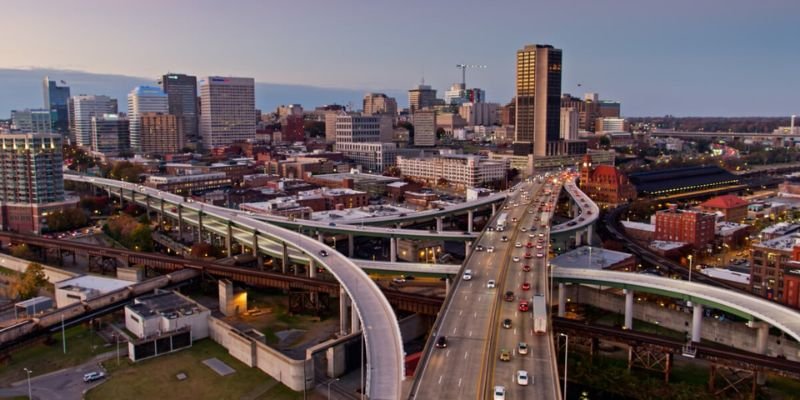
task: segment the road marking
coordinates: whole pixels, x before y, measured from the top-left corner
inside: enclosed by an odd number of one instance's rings
[[[439,384],[441,384],[443,377],[443,375],[440,375],[440,377],[438,381]]]
[[[453,336],[456,332],[456,329],[458,328],[454,327],[453,332]]]
[[[466,294],[465,296],[465,301],[469,300],[468,299],[468,297]]]
[[[475,312],[474,311],[473,318],[476,318],[477,316],[477,312]]]
[[[518,334],[517,333],[517,329],[515,327],[514,329],[514,335]]]
[[[463,312],[463,310],[460,310],[459,312],[459,316],[461,316]]]
[[[461,377],[459,380],[458,386],[461,387],[462,379]]]
[[[449,357],[450,351],[451,350],[447,350],[446,353],[446,357]]]
[[[470,338],[472,336],[472,332],[474,331],[470,331],[469,334]]]
[[[477,301],[480,302],[482,298],[482,296],[479,296]]]
[[[468,357],[469,352],[468,351],[466,352],[465,353],[464,359],[467,359]]]

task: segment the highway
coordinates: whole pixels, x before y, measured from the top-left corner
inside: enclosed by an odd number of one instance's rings
[[[370,399],[396,399],[400,397],[401,383],[403,378],[404,352],[397,318],[391,306],[378,287],[361,268],[346,257],[317,240],[271,224],[234,213],[229,209],[212,205],[187,201],[180,196],[135,184],[108,179],[68,174],[64,174],[64,179],[92,184],[101,187],[109,187],[115,190],[133,191],[157,199],[161,199],[180,206],[181,209],[196,213],[201,212],[217,219],[230,221],[233,225],[250,233],[250,235],[277,242],[286,242],[301,251],[333,275],[352,300],[364,331],[365,350],[368,364],[367,373],[367,392]],[[327,257],[320,254],[323,250],[327,252]]]
[[[550,234],[561,233],[581,229],[594,223],[599,218],[600,210],[596,203],[589,198],[575,183],[574,177],[564,183],[564,188],[572,198],[574,202],[579,207],[579,211],[572,220],[550,227]]]

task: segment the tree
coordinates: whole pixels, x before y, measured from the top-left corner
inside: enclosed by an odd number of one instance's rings
[[[88,216],[79,208],[70,208],[51,213],[47,218],[47,230],[53,232],[59,232],[73,229],[84,226],[88,223]]]
[[[45,275],[43,266],[37,263],[29,263],[25,271],[22,275],[17,285],[17,296],[22,300],[26,300],[36,296],[41,288],[45,286],[48,282]]]
[[[30,249],[28,245],[23,243],[19,245],[15,246],[11,249],[11,256],[24,259],[30,259],[34,258],[34,252]]]
[[[611,144],[611,140],[610,139],[606,134],[599,139],[599,145],[604,148],[609,148]]]

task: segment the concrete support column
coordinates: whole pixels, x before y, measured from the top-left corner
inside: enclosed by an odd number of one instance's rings
[[[769,335],[769,324],[762,322],[752,321],[747,323],[748,326],[757,330],[756,335],[755,352],[762,355],[766,354]],[[756,376],[756,384],[763,385],[766,383],[766,376],[763,371],[757,371]]]
[[[148,195],[145,196],[146,212],[146,214],[148,217],[149,220],[149,217],[151,209],[151,201],[150,203],[151,197]]]
[[[227,226],[227,234],[225,238],[225,243],[227,255],[229,257],[233,256],[232,255],[232,243],[233,239],[232,224],[229,220]]]
[[[436,231],[438,232],[442,232],[443,230],[443,217],[435,217],[436,223]]]
[[[474,232],[473,231],[473,220],[474,214],[473,210],[469,210],[467,216],[467,231],[470,233]]]
[[[308,266],[309,274],[309,278],[311,278],[313,279],[317,277],[317,267],[315,261],[312,259],[309,264]]]
[[[587,229],[587,243],[590,247],[592,245],[592,241],[593,225],[589,225]]]
[[[286,242],[282,242],[282,273],[286,275],[289,263],[288,247]]]
[[[198,211],[198,238],[198,242],[203,242],[203,218],[202,211]]]
[[[255,256],[257,256],[258,252],[258,239],[257,232],[254,232],[252,238],[252,254]]]
[[[633,330],[633,299],[634,294],[633,290],[629,289],[624,289],[625,299],[625,312],[624,316],[625,320],[624,329]]]
[[[319,242],[324,243],[324,238],[325,240],[324,234],[321,232],[317,232],[317,238]]]
[[[360,331],[361,329],[360,319],[356,308],[351,301],[350,313],[351,311],[350,321],[351,325],[350,330],[351,333],[354,333]]]
[[[184,229],[184,223],[182,217],[182,207],[179,203],[177,206],[178,220],[178,228],[179,238],[182,239],[182,237]]]
[[[355,241],[353,234],[348,234],[348,257],[352,258],[353,256],[354,258],[354,239]]]
[[[124,201],[124,195],[123,190],[120,186],[119,190],[120,204],[120,208],[122,208]]]
[[[691,341],[694,343],[700,343],[702,336],[701,334],[702,330],[703,306],[694,302],[693,307],[693,314],[691,336]]]
[[[397,260],[397,245],[396,240],[398,240],[394,237],[390,237],[390,261],[392,262],[396,262]]]
[[[164,219],[164,202],[163,197],[160,201],[159,209],[158,218],[159,227],[163,227]]]
[[[578,247],[582,245],[582,235],[581,231],[576,231],[575,234],[575,246]]]
[[[451,280],[449,277],[445,277],[445,287],[446,291],[445,296],[449,295],[451,287]]]
[[[340,288],[339,300],[340,314],[340,335],[343,336],[347,334],[347,319],[348,315],[347,304],[348,299],[347,298],[347,294],[343,288]]]
[[[467,241],[466,243],[465,241],[465,257],[469,257],[471,253],[472,247],[472,243],[471,241]]]
[[[495,203],[492,203],[491,206],[492,212],[492,214],[493,216],[496,212],[497,207]]]
[[[557,317],[564,317],[566,310],[566,291],[564,283],[558,283],[558,306]]]

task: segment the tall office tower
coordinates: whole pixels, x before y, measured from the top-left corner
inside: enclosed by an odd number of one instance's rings
[[[418,110],[413,113],[414,139],[414,146],[435,146],[436,142],[436,112],[430,108],[426,110]]]
[[[464,84],[458,83],[454,83],[445,93],[445,104],[451,105],[458,105],[462,104],[467,101],[467,92]]]
[[[391,117],[383,115],[368,116],[362,115],[341,114],[336,117],[336,143],[363,143],[368,142],[372,143],[381,142],[391,142],[393,131],[391,124]]]
[[[184,131],[181,124],[186,120],[175,115],[170,114],[148,113],[140,114],[141,151],[145,154],[150,154],[161,155],[178,152],[187,145],[185,144],[186,137],[182,134]]]
[[[238,142],[256,139],[254,78],[217,77],[212,75],[201,80],[200,92],[201,102],[201,111],[199,129],[203,146],[207,149],[226,146]]]
[[[79,95],[71,97],[69,102],[70,128],[70,134],[73,144],[86,148],[91,148],[91,143],[92,117],[118,113],[118,105],[116,100],[104,95]]]
[[[409,101],[409,111],[413,114],[416,110],[433,107],[436,102],[436,96],[437,92],[428,85],[422,84],[408,91]]]
[[[600,117],[605,118],[619,118],[621,115],[621,105],[619,102],[607,100],[600,100],[598,104],[599,112]]]
[[[515,136],[513,147],[514,155],[525,155],[532,154],[537,157],[557,154],[560,131],[559,125],[560,117],[560,107],[562,58],[562,51],[549,45],[527,45],[517,52],[516,81],[516,115]]]
[[[396,99],[389,97],[382,93],[367,93],[363,99],[363,109],[365,115],[371,115],[382,114],[389,115],[396,118],[398,109]]]
[[[132,149],[136,152],[141,152],[141,134],[139,116],[145,113],[160,113],[165,114],[169,112],[168,96],[159,88],[147,86],[138,86],[131,91],[128,95],[128,118],[130,122],[130,144]]]
[[[23,110],[11,110],[12,128],[24,133],[52,133],[53,120],[57,115],[57,110],[41,109],[27,109]]]
[[[44,108],[48,110],[56,110],[56,117],[53,123],[53,128],[57,133],[65,134],[69,132],[68,103],[70,96],[70,88],[67,86],[58,86],[55,81],[50,81],[48,77],[44,77],[43,88]],[[66,83],[62,81],[60,83]]]
[[[110,157],[116,157],[122,152],[131,149],[130,142],[130,123],[129,119],[118,114],[104,114],[104,115],[92,117],[92,143],[91,147],[93,151],[97,152]]]
[[[560,138],[563,140],[578,140],[578,113],[576,109],[571,107],[562,107],[560,113]]]
[[[162,90],[167,94],[169,106],[169,113],[181,119],[180,126],[183,130],[180,134],[184,136],[184,142],[196,145],[200,140],[198,129],[198,119],[197,80],[195,76],[180,74],[167,74],[162,77],[160,82]]]
[[[46,228],[46,218],[49,213],[68,206],[74,207],[77,203],[77,199],[66,201],[64,191],[62,152],[62,136],[58,134],[0,134],[0,176],[0,230],[4,230],[28,233],[39,233]]]

